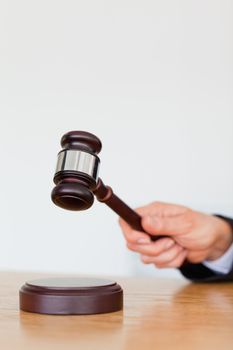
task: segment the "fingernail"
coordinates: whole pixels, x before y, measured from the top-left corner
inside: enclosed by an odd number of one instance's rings
[[[165,248],[167,249],[172,247],[175,243],[173,240],[170,240],[166,243]]]
[[[141,244],[145,244],[150,242],[150,239],[148,238],[139,238],[137,241],[137,243]]]

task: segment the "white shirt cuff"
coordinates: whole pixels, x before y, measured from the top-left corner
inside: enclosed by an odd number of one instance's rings
[[[225,253],[224,255],[223,255],[219,258],[213,261],[205,261],[204,260],[203,265],[212,270],[216,272],[224,274],[228,274],[232,268],[233,262],[233,243]]]

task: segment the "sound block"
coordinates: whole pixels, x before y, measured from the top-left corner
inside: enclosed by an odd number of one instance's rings
[[[49,278],[47,279],[39,279],[26,282],[21,288],[19,293],[20,299],[20,309],[24,311],[43,314],[62,315],[77,315],[94,314],[107,313],[121,310],[123,307],[123,289],[115,282],[110,280],[91,278]]]

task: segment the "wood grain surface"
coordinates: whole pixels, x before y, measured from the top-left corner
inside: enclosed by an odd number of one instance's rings
[[[42,277],[48,277],[52,275],[27,273],[5,272],[0,272],[1,285],[0,292],[0,349],[8,350],[67,349],[99,350],[112,349],[124,350],[155,349],[162,350],[171,349],[175,350],[212,349],[220,349],[224,350],[233,349],[233,283],[197,284],[189,283],[185,280],[146,278],[117,278],[117,282],[124,288],[124,311],[108,314],[85,316],[54,316],[34,314],[18,311],[18,291],[21,285],[27,280]]]

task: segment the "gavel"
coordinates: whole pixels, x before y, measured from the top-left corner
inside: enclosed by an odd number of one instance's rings
[[[92,206],[94,202],[94,195],[100,202],[104,203],[120,216],[123,219],[135,230],[145,232],[141,223],[141,216],[133,210],[122,200],[114,193],[111,187],[105,185],[102,180],[98,177],[100,162],[98,155],[102,148],[102,144],[98,137],[88,132],[82,131],[70,131],[63,136],[61,140],[62,149],[58,154],[57,164],[54,179],[55,186],[51,194],[52,201],[58,206],[64,209],[76,211],[86,210]],[[153,241],[159,239],[159,236],[152,236],[147,233]]]
[[[58,154],[57,165],[54,179],[55,187],[52,191],[51,198],[56,205],[64,209],[76,211],[86,210],[92,206],[94,202],[94,196],[101,202],[105,203],[122,218],[134,229],[140,231],[144,231],[141,222],[141,218],[139,214],[130,208],[127,204],[114,194],[112,188],[105,185],[98,176],[100,161],[98,154],[101,150],[102,146],[101,141],[94,135],[90,133],[82,131],[72,131],[67,133],[62,137],[61,142],[62,149]],[[79,277],[69,278],[50,278],[31,281],[26,282],[21,288],[19,293],[20,297],[20,310],[42,314],[65,315],[70,315],[93,314],[120,311],[123,307],[123,291],[120,285],[111,280]],[[161,237],[149,235],[153,241]]]

